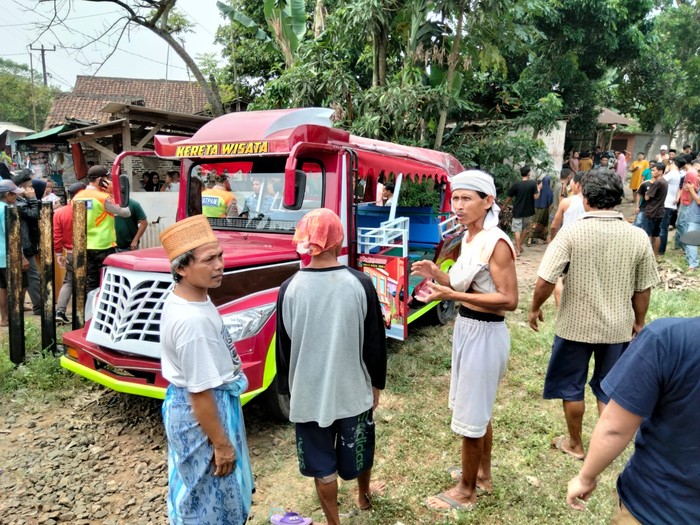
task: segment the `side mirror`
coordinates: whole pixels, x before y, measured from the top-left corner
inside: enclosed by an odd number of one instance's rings
[[[119,179],[119,184],[121,199],[121,207],[128,207],[130,198],[130,177],[126,174],[120,174]]]
[[[285,193],[284,208],[290,210],[299,210],[302,206],[304,198],[306,185],[306,173],[302,170],[294,170],[293,185],[293,202],[289,202],[288,197],[291,193],[288,185],[293,181],[290,177],[285,177]]]

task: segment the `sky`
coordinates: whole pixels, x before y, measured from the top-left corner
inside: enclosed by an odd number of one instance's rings
[[[45,53],[49,84],[66,91],[72,90],[77,75],[89,75],[134,78],[188,80],[188,73],[182,60],[163,40],[144,28],[136,28],[125,34],[115,53],[100,68],[100,64],[113,48],[106,38],[79,51],[69,48],[83,45],[98,35],[118,19],[119,7],[107,2],[96,3],[77,0],[56,0],[58,4],[72,7],[64,25],[55,25],[53,31],[41,35],[37,25],[47,23],[53,14],[52,1],[38,2],[34,0],[2,0],[4,37],[0,49],[0,57],[19,63],[30,65],[29,47],[51,49],[56,45],[56,50]],[[184,35],[185,47],[193,58],[202,53],[214,53],[221,56],[221,47],[213,43],[217,27],[225,23],[216,6],[216,0],[178,0],[177,6],[194,24],[194,32]],[[42,77],[40,51],[32,51],[34,66],[39,82]]]

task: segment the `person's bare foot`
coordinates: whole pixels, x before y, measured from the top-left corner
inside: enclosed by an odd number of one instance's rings
[[[476,486],[477,492],[477,496],[485,494],[490,495],[493,490],[492,480],[480,477],[477,477],[477,482]],[[461,467],[451,467],[447,470],[452,480],[458,483],[461,481],[461,476],[462,472]]]
[[[477,493],[482,492],[490,495],[493,491],[493,485],[491,479],[485,479],[477,478]]]
[[[372,500],[373,496],[382,495],[385,491],[386,487],[386,483],[382,481],[374,481],[370,483],[369,492],[370,493],[358,494],[357,505],[360,510],[368,510],[372,508]]]
[[[581,460],[585,460],[585,452],[582,446],[573,447],[570,445],[570,441],[568,437],[562,435],[555,438],[552,442],[552,447],[576,459]]]
[[[438,511],[448,511],[453,509],[460,511],[468,511],[473,510],[476,506],[476,492],[469,497],[460,491],[458,487],[454,487],[447,491],[436,496],[430,497],[426,499],[425,504],[428,508]]]

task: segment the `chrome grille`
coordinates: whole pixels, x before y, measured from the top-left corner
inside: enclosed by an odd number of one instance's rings
[[[160,323],[163,304],[172,286],[172,275],[147,272],[138,272],[110,267],[105,272],[87,337],[88,341],[113,349],[129,353],[153,357],[160,357]]]

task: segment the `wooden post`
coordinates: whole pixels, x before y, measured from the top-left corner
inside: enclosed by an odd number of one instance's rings
[[[23,306],[24,292],[22,284],[22,274],[23,256],[21,244],[21,225],[18,210],[13,205],[5,208],[6,226],[8,297],[9,335],[9,348],[11,361],[17,365],[23,363],[25,359],[24,313]]]
[[[41,202],[39,226],[40,234],[40,255],[41,265],[40,269],[41,297],[42,302],[41,313],[42,350],[51,350],[54,354],[57,350],[56,337],[55,310],[54,265],[53,234],[53,204],[49,202]]]
[[[87,206],[86,201],[73,200],[73,268],[74,272],[73,279],[72,309],[73,313],[72,318],[72,325],[73,329],[80,329],[84,324],[86,292],[87,264]]]

